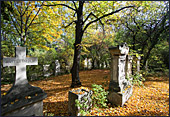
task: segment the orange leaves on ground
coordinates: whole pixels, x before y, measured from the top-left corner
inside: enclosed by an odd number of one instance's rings
[[[169,79],[164,77],[148,77],[144,83],[145,87],[140,87],[134,86],[133,89],[133,94],[125,104],[123,107],[115,107],[110,104],[108,104],[108,108],[98,108],[100,109],[94,108],[92,109],[90,114],[86,115],[89,116],[169,116]],[[73,89],[76,90],[76,88],[70,88],[71,82],[71,74],[67,74],[67,75],[58,76],[49,78],[39,81],[30,82],[31,85],[37,86],[41,88],[46,92],[48,97],[44,100],[43,101],[44,110],[43,111],[44,115],[59,116],[68,116],[68,91]],[[80,74],[80,79],[82,83],[83,87],[80,88],[86,88],[91,89],[91,85],[95,83],[99,85],[102,85],[107,91],[109,84],[110,78],[110,74],[109,70],[91,70],[87,71],[81,71]],[[12,85],[12,84],[8,85],[1,85],[1,93],[2,95],[5,91],[9,90]]]

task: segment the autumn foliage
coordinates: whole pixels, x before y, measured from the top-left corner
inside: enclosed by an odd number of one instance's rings
[[[116,107],[108,103],[108,108],[93,108],[91,112],[88,116],[169,116],[169,78],[165,77],[147,77],[143,87],[134,86],[133,89],[133,94],[123,107]],[[40,81],[36,81],[30,82],[31,85],[40,87],[41,88],[47,93],[48,97],[43,101],[44,103],[44,110],[43,112],[45,116],[68,116],[68,91],[73,89],[74,88],[70,88],[71,80],[71,74],[66,74],[68,75],[62,75],[45,79]],[[110,78],[110,71],[108,70],[90,70],[88,71],[81,71],[80,74],[80,79],[82,82],[83,87],[87,87],[87,88],[91,89],[91,85],[95,83],[95,84],[102,85],[107,91],[108,89]],[[2,96],[7,90],[9,90],[12,85],[13,84],[8,84],[10,85],[1,85],[1,92]]]

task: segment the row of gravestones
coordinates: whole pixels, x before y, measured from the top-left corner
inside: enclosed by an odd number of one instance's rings
[[[92,69],[92,60],[88,58],[85,58],[84,63],[83,67],[84,65],[84,69]],[[109,65],[109,63],[104,61],[103,63],[103,68],[107,68]],[[94,63],[94,68],[97,68],[97,64],[95,60]],[[99,64],[99,68],[101,68],[102,66],[102,64]]]
[[[16,57],[11,58],[7,58],[9,57],[3,59],[3,67],[10,66],[16,66],[16,74],[15,81],[12,87],[6,94],[1,97],[1,115],[4,116],[43,116],[43,101],[47,96],[47,95],[42,89],[38,87],[32,86],[28,83],[26,72],[26,65],[37,65],[38,63],[38,59],[34,57],[26,57],[26,48],[24,47],[16,47]],[[108,100],[113,104],[119,105],[123,106],[124,104],[129,98],[132,94],[132,84],[128,81],[126,80],[125,76],[130,76],[131,72],[132,64],[132,59],[133,58],[128,55],[129,49],[126,45],[126,44],[111,48],[110,47],[111,57],[111,80],[109,85],[109,89]],[[75,98],[83,97],[81,96],[75,96],[77,95],[70,96],[71,93],[69,93],[69,113],[71,113],[71,115],[78,115],[73,112],[77,111],[75,107]],[[86,98],[90,100],[85,102],[89,103],[91,106],[91,98]],[[85,93],[88,97],[92,95],[91,91],[90,94]]]
[[[47,65],[43,65],[43,69],[44,77],[48,77],[52,75],[53,73],[49,72],[50,66],[48,63]],[[54,68],[55,74],[54,74],[55,76],[59,75],[62,71],[60,68],[60,64],[58,60],[56,60],[55,63],[55,67]],[[92,64],[91,59],[87,59],[87,57],[84,61],[84,66],[83,64],[84,68],[85,69],[92,69]],[[103,62],[103,69],[104,68],[106,68],[108,66],[110,65],[105,65],[109,63]],[[66,66],[66,70],[69,70],[68,67],[69,66]],[[100,68],[102,65],[102,64],[100,64]],[[96,63],[95,66],[97,66]]]

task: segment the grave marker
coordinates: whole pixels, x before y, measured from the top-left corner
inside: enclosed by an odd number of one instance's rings
[[[139,55],[137,58],[137,71],[139,74],[140,70],[140,63],[141,57]]]
[[[26,55],[26,49],[22,47],[16,47],[16,57],[12,58],[10,58],[8,57],[3,59],[3,67],[10,66],[16,66],[16,72],[15,85],[21,84],[25,84],[28,83],[27,77],[26,74],[26,65],[38,65],[38,59],[34,57],[31,57],[27,58]]]
[[[59,74],[60,72],[60,64],[58,60],[56,60],[55,63],[55,76]]]
[[[111,55],[111,72],[111,80],[109,86],[109,88],[108,101],[119,106],[123,106],[124,104],[129,98],[132,94],[132,86],[130,82],[125,79],[126,75],[126,69],[125,71],[126,62],[126,58],[128,54],[129,50],[129,47],[127,47],[126,42],[125,44],[117,46],[118,47],[109,48]]]
[[[16,76],[15,81],[12,87],[6,94],[7,95],[2,96],[1,101],[1,115],[4,116],[42,116],[43,114],[43,99],[47,97],[47,95],[41,88],[33,86],[31,86],[28,82],[26,74],[26,65],[37,65],[38,63],[38,59],[34,57],[26,57],[26,48],[24,47],[16,47],[16,57],[14,58],[10,58],[8,57],[3,59],[3,66],[16,66]]]
[[[52,74],[48,72],[50,71],[49,70],[50,64],[46,64],[48,65],[43,65],[43,69],[44,77],[48,77]]]

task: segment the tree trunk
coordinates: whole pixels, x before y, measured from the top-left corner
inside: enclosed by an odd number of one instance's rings
[[[146,57],[144,57],[142,68],[143,70],[145,65],[146,65],[146,61],[147,61],[150,55],[151,51],[157,43],[157,41],[156,41],[153,43],[152,44],[148,51],[146,55]]]
[[[135,40],[136,35],[134,33],[133,38],[133,50],[135,50],[135,43],[136,45]],[[133,67],[134,65],[132,63],[132,75],[134,75],[134,71]]]
[[[79,69],[80,59],[81,47],[81,43],[83,35],[83,1],[79,1],[79,8],[77,10],[77,15],[76,30],[75,40],[74,47],[74,54],[73,65],[71,70],[72,78],[72,82],[71,87],[81,86],[81,84],[79,76]]]

